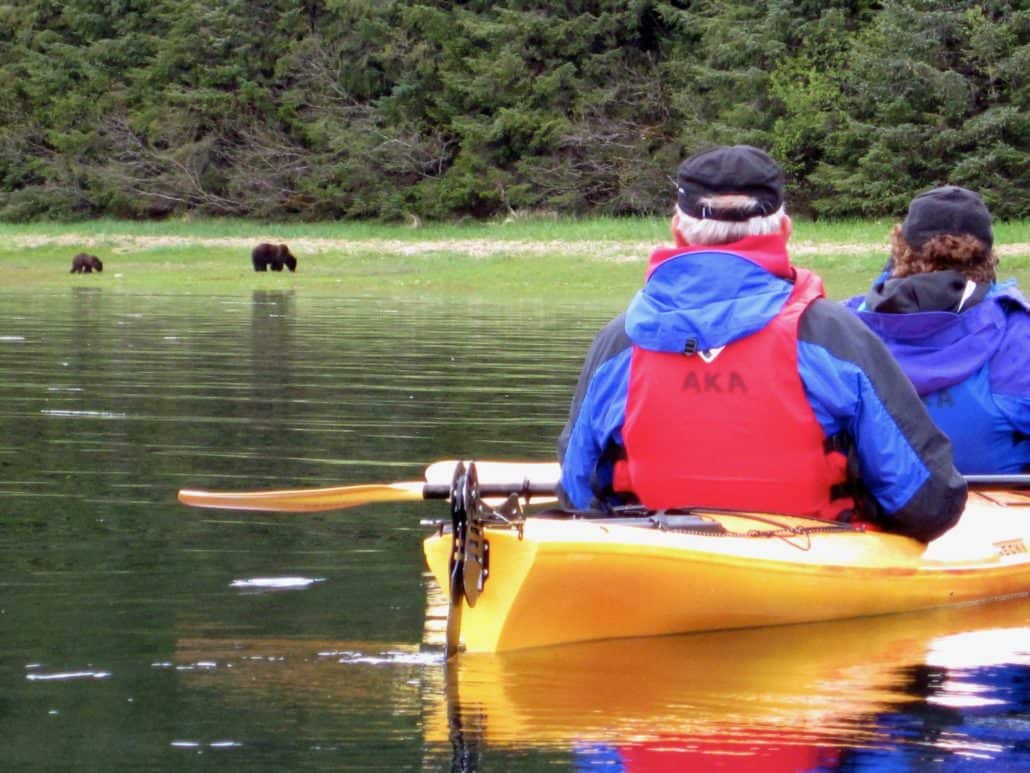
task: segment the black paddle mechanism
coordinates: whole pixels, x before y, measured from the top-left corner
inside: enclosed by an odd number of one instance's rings
[[[475,467],[471,463],[468,469],[459,461],[455,469],[449,494],[452,529],[452,542],[449,569],[448,610],[446,632],[446,658],[449,659],[458,652],[459,645],[464,596],[464,573],[468,516],[467,501],[477,499]]]
[[[519,484],[480,484],[474,461],[467,464],[460,462],[456,465],[450,488],[428,485],[423,489],[424,498],[448,498],[450,502],[452,545],[449,567],[448,610],[446,640],[446,656],[449,660],[459,649],[463,604],[467,603],[470,608],[475,606],[489,573],[489,544],[484,535],[484,525],[488,522],[496,523],[517,521],[522,515],[521,502],[530,500],[533,495],[554,495],[554,484],[533,484],[528,479]],[[506,497],[504,503],[496,507],[483,502],[482,496]]]

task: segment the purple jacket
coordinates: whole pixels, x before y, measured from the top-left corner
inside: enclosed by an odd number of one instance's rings
[[[953,441],[956,466],[964,473],[1019,473],[1030,469],[1030,304],[1013,283],[969,287],[959,272],[945,271],[877,282],[866,296],[853,298],[845,303],[881,338],[906,372],[936,422]]]

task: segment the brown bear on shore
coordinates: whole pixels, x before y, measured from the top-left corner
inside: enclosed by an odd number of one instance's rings
[[[255,271],[265,271],[269,268],[273,271],[281,271],[285,265],[291,273],[296,270],[297,260],[292,254],[286,244],[275,245],[267,243],[261,243],[252,250],[252,260]]]
[[[80,253],[74,256],[70,273],[90,273],[95,270],[102,273],[103,268],[103,264],[97,256],[84,253]]]

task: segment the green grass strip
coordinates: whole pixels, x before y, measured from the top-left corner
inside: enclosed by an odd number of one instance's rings
[[[291,289],[314,295],[438,297],[470,296],[489,301],[536,299],[557,303],[596,303],[618,309],[640,286],[647,257],[654,247],[670,243],[667,220],[603,218],[577,220],[538,218],[412,226],[363,223],[277,224],[232,220],[144,222],[100,221],[54,224],[0,224],[0,284],[4,291],[48,291],[74,286],[97,286],[120,292],[238,295],[266,289]],[[794,262],[822,274],[832,298],[863,292],[884,265],[890,221],[796,222],[791,244]],[[996,246],[1001,256],[1000,278],[1016,277],[1024,289],[1030,284],[1030,220],[995,225]],[[297,273],[258,273],[251,270],[250,250],[258,241],[287,242],[300,261]],[[101,274],[70,275],[71,258],[79,251],[98,255],[105,264]]]

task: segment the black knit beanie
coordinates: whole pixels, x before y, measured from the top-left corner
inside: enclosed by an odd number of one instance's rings
[[[918,249],[932,237],[943,234],[961,235],[968,234],[978,238],[989,250],[993,245],[992,219],[989,211],[977,193],[958,186],[943,186],[918,195],[910,203],[907,216],[902,226],[902,235],[913,248]]]

